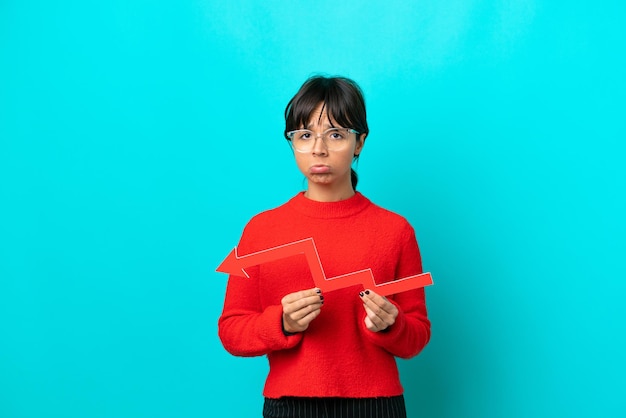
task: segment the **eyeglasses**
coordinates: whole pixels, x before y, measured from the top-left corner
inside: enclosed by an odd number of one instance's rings
[[[312,151],[315,145],[315,139],[320,136],[324,144],[328,150],[333,151],[341,150],[349,144],[349,134],[360,134],[356,130],[349,128],[330,128],[319,134],[307,129],[303,129],[287,132],[287,137],[296,151],[304,153]]]

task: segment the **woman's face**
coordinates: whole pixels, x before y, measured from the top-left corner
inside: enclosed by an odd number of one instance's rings
[[[302,152],[294,151],[296,162],[299,169],[307,178],[309,191],[326,189],[341,193],[353,192],[351,181],[351,164],[354,156],[361,152],[364,140],[364,135],[359,136],[351,132],[345,146],[338,150],[328,150],[321,136],[316,138],[312,149],[308,152]],[[341,127],[333,118],[329,118],[324,104],[320,102],[313,112],[307,126],[301,127],[301,129],[309,129],[317,135],[332,127]]]

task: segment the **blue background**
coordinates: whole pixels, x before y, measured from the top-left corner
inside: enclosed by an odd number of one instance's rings
[[[216,329],[227,278],[213,270],[236,244],[244,224],[254,213],[279,205],[305,186],[282,135],[284,106],[308,76],[318,73],[346,75],[360,83],[366,95],[371,133],[358,167],[361,191],[375,202],[407,217],[416,230],[426,270],[433,272],[436,285],[426,290],[434,337],[420,356],[400,363],[410,417],[553,417],[622,416],[626,413],[624,281],[625,101],[625,9],[619,1],[325,1],[21,1],[0,1],[0,417],[12,418],[260,416],[266,359],[232,357],[221,348]]]

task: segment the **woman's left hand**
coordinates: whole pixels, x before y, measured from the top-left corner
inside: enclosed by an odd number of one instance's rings
[[[365,310],[367,314],[364,321],[367,329],[373,332],[379,332],[384,330],[394,324],[398,315],[398,311],[397,307],[385,298],[370,290],[366,290],[359,293]]]

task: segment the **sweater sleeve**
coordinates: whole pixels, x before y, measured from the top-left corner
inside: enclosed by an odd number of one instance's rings
[[[239,356],[260,356],[276,350],[288,349],[296,346],[302,339],[302,333],[287,336],[282,332],[282,305],[261,306],[258,272],[260,268],[256,267],[246,268],[249,278],[234,276],[229,277],[224,304],[223,312],[218,321],[218,331],[220,339],[224,347],[229,353]],[[247,226],[243,234],[238,247],[239,254],[243,255],[254,252],[250,249],[251,234]]]
[[[425,299],[425,292],[423,288],[419,288],[389,296],[388,299],[398,308],[399,312],[395,322],[386,332],[373,332],[368,330],[362,320],[361,324],[362,330],[370,341],[386,350],[395,356],[402,358],[410,358],[417,355],[429,342],[431,333],[429,320],[427,314]],[[396,266],[396,279],[422,273],[421,259],[413,228],[407,224],[407,229],[403,237],[400,256]]]

